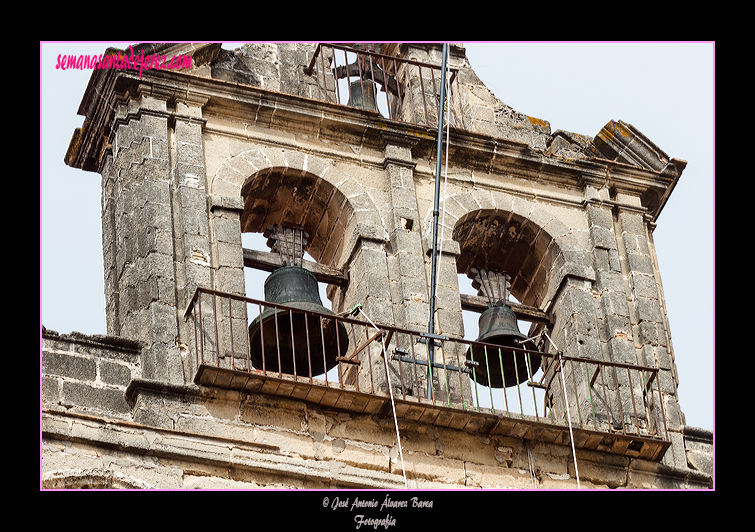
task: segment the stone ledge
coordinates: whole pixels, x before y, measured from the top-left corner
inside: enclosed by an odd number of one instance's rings
[[[684,426],[683,431],[687,462],[690,469],[705,475],[712,480],[713,470],[713,446],[714,442],[713,431],[696,427]]]
[[[69,334],[61,334],[56,331],[50,330],[42,326],[42,338],[51,341],[60,341],[83,344],[110,349],[117,349],[123,351],[141,351],[143,346],[140,342],[125,338],[108,335],[88,335],[74,331]]]
[[[92,445],[97,448],[108,447],[122,451],[160,459],[196,462],[221,468],[237,468],[264,477],[285,477],[306,484],[320,484],[342,489],[361,488],[395,489],[404,487],[404,482],[401,474],[363,469],[335,461],[304,459],[287,455],[276,446],[255,443],[165,429],[149,427],[135,423],[84,415],[63,414],[49,410],[42,410],[42,437]]]

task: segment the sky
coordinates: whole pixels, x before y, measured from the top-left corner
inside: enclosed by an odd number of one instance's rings
[[[679,377],[679,400],[688,425],[714,430],[715,241],[714,236],[715,205],[714,42],[647,43],[643,42],[600,43],[588,42],[528,43],[484,43],[463,43],[473,70],[500,100],[517,111],[550,122],[552,132],[559,129],[594,137],[610,119],[629,122],[671,157],[689,162],[657,222],[654,237]],[[40,324],[60,333],[106,334],[100,211],[100,175],[67,167],[62,161],[74,130],[84,122],[77,111],[91,72],[56,69],[58,55],[98,54],[111,45],[124,48],[130,43],[40,42]],[[247,280],[247,287],[262,284]],[[226,44],[231,50],[238,44]]]

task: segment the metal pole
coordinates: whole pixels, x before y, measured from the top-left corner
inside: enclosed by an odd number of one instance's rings
[[[443,42],[442,57],[442,66],[439,109],[437,141],[436,168],[436,174],[433,217],[433,237],[431,283],[430,317],[428,332],[434,336],[434,324],[436,289],[437,263],[437,247],[439,212],[440,180],[442,156],[443,129],[445,100],[446,73],[448,50],[448,44]],[[427,337],[428,347],[428,398],[433,397],[432,380],[432,370],[434,359],[435,340]]]

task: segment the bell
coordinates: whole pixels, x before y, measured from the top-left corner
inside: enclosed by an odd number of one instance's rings
[[[364,79],[353,81],[350,85],[350,95],[348,105],[372,111],[377,111],[376,96],[376,87],[374,82]]]
[[[516,315],[509,305],[493,306],[484,311],[479,318],[479,326],[480,334],[477,341],[500,346],[504,349],[498,349],[494,347],[474,345],[467,351],[467,359],[475,362],[475,376],[477,383],[495,388],[508,387],[523,383],[540,367],[540,356],[519,351],[515,352],[507,348],[513,348],[524,349],[528,348],[524,342],[527,337],[518,330]],[[530,373],[528,373],[528,363],[527,358],[529,358]]]
[[[348,347],[348,339],[344,325],[334,319],[305,314],[294,310],[267,308],[249,325],[252,364],[256,369],[301,376],[315,376],[325,373],[337,365],[337,358],[345,353]],[[313,274],[300,266],[288,265],[275,270],[266,280],[264,287],[266,301],[317,313],[334,315],[324,307],[319,296],[317,281]]]

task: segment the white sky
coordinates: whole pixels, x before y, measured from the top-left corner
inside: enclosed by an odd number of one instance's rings
[[[519,112],[550,122],[552,132],[558,129],[593,136],[611,119],[628,121],[671,157],[689,162],[660,217],[654,235],[667,306],[679,379],[679,402],[689,425],[714,429],[714,205],[714,43],[702,43],[464,43],[473,69],[499,99]],[[62,162],[73,131],[84,122],[76,113],[91,72],[55,69],[58,54],[101,54],[109,44],[124,47],[130,43],[62,43],[40,43],[40,194],[40,323],[61,333],[105,334],[100,208],[100,175],[69,168]]]

